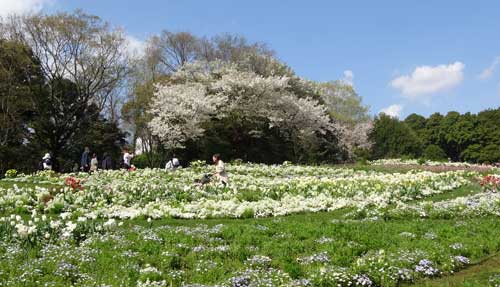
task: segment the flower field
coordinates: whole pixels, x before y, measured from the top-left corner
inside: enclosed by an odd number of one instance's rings
[[[0,181],[0,286],[398,286],[452,273],[500,251],[500,196],[495,175],[486,176],[470,169],[434,172],[422,170],[382,172],[376,170],[317,166],[234,164],[227,166],[231,183],[226,187],[211,184],[201,187],[193,184],[194,180],[211,171],[211,167],[200,165],[172,172],[156,169],[142,169],[134,171],[102,171],[94,173],[62,174],[43,172],[32,175],[13,174]]]

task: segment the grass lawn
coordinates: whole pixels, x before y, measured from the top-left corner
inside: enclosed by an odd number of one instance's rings
[[[500,250],[500,221],[496,218],[485,218],[457,220],[420,220],[364,221],[342,220],[343,210],[330,213],[301,214],[277,218],[245,219],[193,220],[169,219],[148,222],[144,219],[128,220],[120,227],[103,235],[81,238],[80,244],[26,247],[13,253],[4,246],[0,250],[2,257],[0,278],[9,282],[8,286],[35,286],[40,283],[50,282],[60,287],[69,281],[118,286],[133,286],[140,278],[166,280],[175,286],[182,281],[209,285],[230,281],[234,274],[249,267],[248,259],[257,255],[269,257],[271,261],[251,264],[268,264],[272,269],[285,271],[292,279],[302,278],[326,264],[337,266],[355,266],[360,258],[379,257],[383,249],[384,256],[399,256],[404,262],[404,257],[423,256],[446,262],[451,255],[465,255],[475,263]],[[492,260],[481,263],[481,269],[474,266],[451,277],[435,281],[419,282],[423,286],[449,286],[440,284],[454,284],[463,278],[485,285],[492,272],[498,271],[498,261]],[[77,267],[77,274],[66,277],[56,276],[62,261]],[[142,271],[149,266],[158,271],[151,274]],[[364,271],[381,266],[376,265],[359,267]],[[449,247],[457,243],[462,244],[461,251]],[[92,277],[87,281],[81,281],[85,275]],[[35,270],[43,270],[37,277]],[[484,269],[485,263],[492,268]]]

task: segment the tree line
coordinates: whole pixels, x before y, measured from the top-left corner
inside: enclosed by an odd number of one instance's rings
[[[476,114],[468,113],[461,114],[453,111],[446,114],[435,113],[426,118],[420,115],[412,114],[401,120],[382,114],[375,118],[373,128],[369,136],[373,144],[369,156],[374,159],[383,158],[395,158],[400,157],[423,158],[434,160],[441,160],[462,161],[476,163],[500,163],[500,108],[484,110]]]
[[[297,76],[291,68],[277,58],[275,52],[262,43],[251,43],[241,36],[223,34],[209,38],[196,36],[190,33],[163,31],[147,40],[144,52],[132,55],[129,51],[126,33],[97,17],[78,10],[72,13],[43,14],[9,17],[0,21],[0,145],[0,172],[13,168],[27,172],[35,170],[44,153],[52,154],[55,169],[59,171],[71,171],[86,146],[99,155],[109,153],[117,163],[121,149],[125,146],[142,154],[134,159],[137,166],[162,166],[168,157],[175,153],[185,161],[209,158],[212,153],[220,153],[227,159],[239,159],[259,162],[276,163],[288,160],[305,163],[338,162],[352,158],[356,149],[367,146],[367,131],[371,126],[368,110],[351,85],[342,81],[318,82],[310,81]]]
[[[210,38],[196,36],[190,33],[164,31],[147,39],[143,53],[129,53],[127,37],[123,30],[81,11],[48,15],[13,16],[0,21],[0,175],[11,167],[26,172],[34,171],[43,154],[51,153],[57,171],[71,171],[86,146],[99,156],[108,153],[118,165],[121,149],[127,147],[140,153],[133,161],[139,167],[161,167],[174,152],[186,163],[196,159],[209,159],[212,154],[219,153],[227,160],[238,159],[255,162],[274,163],[289,161],[300,163],[337,163],[361,159],[406,156],[485,162],[498,161],[499,135],[497,129],[500,117],[498,110],[485,111],[476,115],[451,112],[445,116],[436,114],[426,118],[413,114],[403,121],[383,115],[372,118],[352,84],[342,81],[317,82],[302,78],[276,56],[275,52],[264,44],[250,42],[241,36],[222,34]]]

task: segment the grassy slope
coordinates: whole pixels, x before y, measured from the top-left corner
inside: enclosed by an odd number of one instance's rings
[[[123,227],[116,232],[116,239],[111,238],[104,242],[99,241],[91,242],[89,248],[96,251],[95,262],[81,263],[76,259],[74,264],[78,264],[80,269],[86,273],[90,273],[101,279],[98,283],[132,285],[140,276],[135,268],[123,268],[129,266],[144,266],[149,263],[165,273],[169,270],[181,269],[186,271],[183,279],[189,282],[212,284],[227,280],[231,273],[245,268],[245,259],[255,254],[268,256],[273,259],[272,266],[285,271],[293,277],[300,277],[308,272],[308,266],[299,264],[296,259],[326,251],[330,255],[332,264],[339,266],[348,266],[354,263],[355,258],[368,252],[383,249],[388,253],[403,250],[427,250],[435,254],[448,253],[455,254],[447,248],[451,243],[462,242],[466,250],[459,252],[476,261],[500,249],[500,243],[494,239],[500,238],[500,222],[495,218],[486,218],[466,220],[458,226],[451,220],[402,220],[385,222],[381,221],[336,221],[338,213],[316,213],[277,218],[230,220],[187,220],[167,219],[154,221],[150,224],[143,220],[126,221]],[[11,261],[0,263],[0,269],[13,274],[17,273],[16,268],[25,265],[36,257],[38,251],[32,250],[31,256],[15,258]],[[220,231],[210,232],[201,231],[190,235],[180,231],[175,227],[202,227],[207,230],[218,224],[225,225]],[[211,252],[194,252],[193,247],[202,246],[207,248],[221,245],[229,246],[229,250],[223,253]],[[40,282],[59,279],[51,277],[58,264],[42,263],[47,275]],[[208,260],[218,265],[207,273],[197,271],[198,263]],[[431,240],[423,238],[426,232],[432,232],[437,235],[437,239]],[[332,242],[320,244],[316,241],[322,237],[333,238]],[[409,238],[399,235],[403,232],[412,232],[417,238]],[[157,240],[144,239],[152,234]],[[165,256],[164,252],[171,252],[174,256]],[[128,253],[137,253],[137,256],[123,255]]]
[[[432,280],[426,280],[418,282],[411,286],[440,287],[476,286],[487,286],[489,277],[495,274],[500,274],[500,254],[498,253],[482,259],[475,264],[457,273]],[[478,193],[482,191],[478,184],[471,184],[471,185],[457,189],[451,192],[435,195],[426,199],[435,202],[442,201]]]
[[[334,254],[331,259],[335,265],[350,265],[355,258],[370,250],[396,251],[402,249],[425,249],[437,252],[455,242],[462,242],[467,248],[465,255],[479,263],[453,275],[433,280],[418,282],[416,286],[487,286],[488,277],[492,274],[500,272],[500,259],[498,255],[481,262],[486,257],[500,250],[500,223],[498,218],[485,218],[465,220],[463,225],[456,226],[456,220],[409,220],[365,222],[355,221],[343,221],[342,217],[346,209],[329,213],[301,214],[278,218],[252,219],[185,220],[169,219],[154,221],[151,225],[144,220],[126,221],[124,225],[117,233],[125,238],[122,242],[92,243],[98,254],[93,264],[82,266],[83,269],[93,270],[103,283],[116,283],[116,278],[121,278],[130,285],[141,275],[119,267],[134,264],[141,266],[148,263],[164,270],[175,268],[186,269],[185,279],[192,282],[215,283],[227,279],[229,272],[244,269],[244,259],[254,254],[268,255],[273,259],[273,266],[282,269],[294,277],[299,277],[307,272],[308,267],[298,264],[296,258],[326,251],[330,254]],[[219,238],[223,240],[217,244],[229,245],[230,251],[224,255],[205,253],[198,254],[185,248],[178,248],[177,244],[185,244],[190,247],[207,245],[207,238]],[[221,223],[225,226],[223,230],[202,238],[190,236],[173,231],[176,226],[196,227],[201,225],[214,226]],[[480,188],[476,184],[447,193],[431,197],[426,200],[440,201],[479,192]],[[220,265],[206,274],[196,271],[196,262],[208,259]],[[0,260],[0,266],[6,270],[15,265],[22,266],[31,257],[36,256],[37,251],[32,251],[31,255],[8,262]],[[162,239],[158,241],[146,241],[138,235],[137,230],[151,229]],[[439,236],[435,241],[425,240],[422,235],[430,231]],[[412,232],[418,236],[412,239],[400,236],[400,232]],[[333,242],[321,244],[315,241],[323,237],[333,238]],[[123,253],[131,250],[141,255],[136,257],[123,257]],[[168,259],[161,253],[169,250],[178,255]],[[249,251],[248,247],[256,247],[256,251]],[[0,186],[7,186],[1,181]]]

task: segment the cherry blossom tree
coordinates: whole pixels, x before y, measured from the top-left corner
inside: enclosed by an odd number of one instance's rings
[[[159,136],[165,146],[171,149],[180,148],[184,147],[183,143],[190,139],[195,139],[203,135],[204,129],[202,125],[212,117],[216,116],[217,108],[223,105],[226,100],[222,97],[207,93],[206,86],[201,83],[191,82],[184,84],[166,86],[158,85],[151,111],[154,116],[149,125],[153,134]]]
[[[211,120],[231,117],[236,120],[240,119],[265,122],[269,128],[275,128],[287,139],[294,142],[301,143],[312,142],[317,138],[328,133],[341,135],[342,126],[330,116],[326,107],[313,97],[300,96],[290,88],[291,76],[264,76],[251,71],[242,70],[233,64],[214,61],[215,62],[198,62],[184,65],[180,70],[173,74],[170,83],[157,86],[157,91],[150,111],[153,115],[150,127],[153,133],[161,138],[164,145],[170,149],[183,147],[183,143],[190,139],[200,138],[204,133],[204,128]]]

